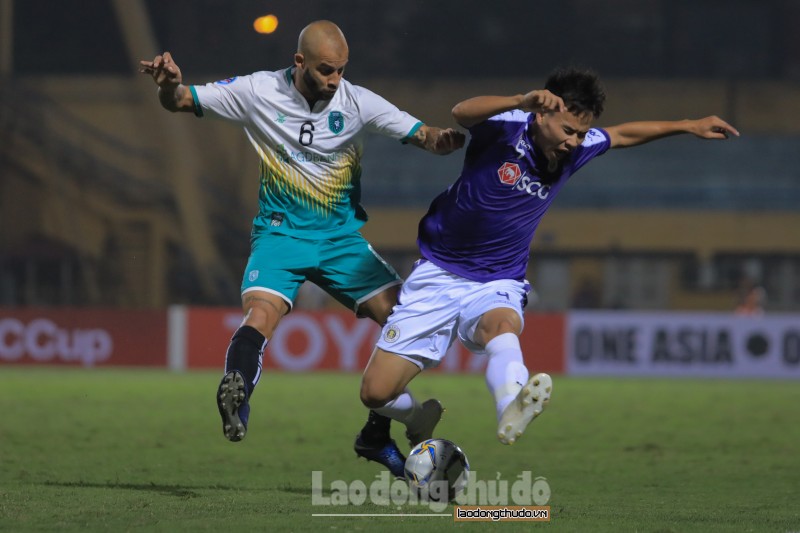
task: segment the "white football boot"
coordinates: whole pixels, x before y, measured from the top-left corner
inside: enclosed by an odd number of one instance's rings
[[[552,390],[552,379],[547,373],[537,373],[521,389],[514,400],[508,404],[501,415],[498,427],[497,436],[501,443],[511,445],[521,436],[530,422],[540,414],[549,402]]]
[[[429,399],[421,404],[419,412],[415,414],[413,423],[407,426],[406,436],[412,448],[419,443],[432,438],[433,431],[440,420],[444,411],[442,404],[437,399]]]

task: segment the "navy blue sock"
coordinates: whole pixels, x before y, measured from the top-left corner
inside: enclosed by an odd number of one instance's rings
[[[382,445],[387,443],[390,439],[390,427],[391,419],[379,414],[370,409],[368,420],[361,431],[361,440],[368,445]]]
[[[234,333],[227,351],[225,369],[226,373],[235,370],[241,372],[246,382],[248,398],[252,393],[260,377],[261,371],[263,350],[266,344],[266,338],[254,328],[246,325],[241,327]]]

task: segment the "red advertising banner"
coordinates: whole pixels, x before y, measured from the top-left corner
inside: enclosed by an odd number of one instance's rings
[[[296,372],[320,370],[362,371],[368,361],[380,332],[379,327],[370,320],[357,318],[347,311],[317,312],[294,311],[283,318],[265,352],[263,363],[265,368]],[[226,350],[231,337],[241,323],[242,315],[238,308],[193,308],[186,309],[186,369],[223,368]],[[531,371],[564,372],[564,320],[562,315],[547,315],[527,314],[525,328],[521,340],[526,363]],[[460,372],[477,373],[483,372],[487,358],[474,355],[456,341],[437,370],[456,373]]]
[[[167,330],[166,311],[150,311],[64,308],[0,308],[0,364],[98,366],[150,366],[165,367],[167,359]]]

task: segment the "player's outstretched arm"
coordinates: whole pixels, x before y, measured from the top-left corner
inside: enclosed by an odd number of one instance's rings
[[[642,144],[665,137],[682,134],[692,134],[700,138],[709,139],[727,139],[730,135],[739,136],[739,132],[725,121],[716,116],[711,116],[700,119],[694,120],[668,121],[653,121],[631,122],[605,128],[609,134],[612,148],[620,148],[634,146]]]
[[[468,128],[480,123],[497,114],[516,109],[528,112],[542,113],[552,111],[566,111],[563,99],[547,90],[535,90],[523,95],[505,96],[478,96],[458,103],[452,110],[452,115],[461,126]]]
[[[437,155],[445,155],[462,148],[465,142],[465,134],[451,128],[445,129],[422,125],[417,131],[409,140],[410,144],[417,146]]]
[[[166,109],[173,112],[178,111],[194,111],[194,104],[191,92],[186,86],[182,85],[182,76],[179,68],[168,51],[163,54],[156,56],[153,61],[140,60],[139,72],[150,75],[158,87],[158,95],[161,105]]]

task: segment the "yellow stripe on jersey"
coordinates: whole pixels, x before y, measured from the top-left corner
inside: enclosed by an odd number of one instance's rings
[[[261,159],[260,170],[262,186],[266,195],[268,187],[278,193],[287,195],[294,199],[303,207],[323,216],[328,216],[344,199],[352,188],[353,178],[360,177],[360,150],[354,146],[346,153],[341,153],[341,158],[336,161],[336,168],[331,169],[329,173],[313,183],[295,168],[284,160],[282,156],[275,153],[265,151],[254,143]]]

